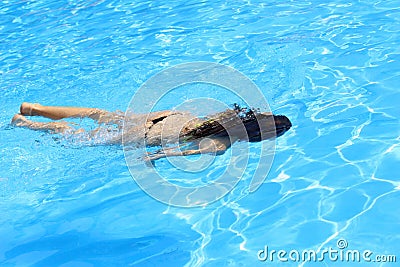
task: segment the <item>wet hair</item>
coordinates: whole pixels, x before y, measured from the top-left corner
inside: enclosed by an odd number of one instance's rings
[[[185,139],[189,141],[205,137],[225,137],[230,135],[226,129],[231,129],[239,126],[238,124],[244,125],[247,134],[246,139],[251,142],[258,142],[262,140],[261,136],[259,123],[260,119],[265,119],[270,118],[271,122],[273,121],[273,115],[268,115],[260,113],[258,109],[243,107],[235,103],[233,105],[233,109],[229,109],[223,112],[218,113],[210,117],[206,120],[184,134]],[[274,136],[275,129],[272,131]]]

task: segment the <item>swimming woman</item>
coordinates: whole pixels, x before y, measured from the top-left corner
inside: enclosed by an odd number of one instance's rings
[[[20,108],[20,113],[15,115],[12,120],[13,125],[26,128],[64,134],[75,134],[83,132],[83,129],[76,129],[64,121],[58,121],[65,118],[91,118],[100,124],[111,125],[116,125],[120,131],[124,126],[124,137],[120,134],[116,137],[111,137],[110,144],[121,144],[123,138],[125,143],[140,143],[144,141],[147,146],[162,146],[170,144],[177,146],[159,150],[148,155],[147,159],[154,160],[168,156],[179,156],[206,153],[223,154],[235,141],[242,141],[257,142],[283,135],[292,125],[289,119],[285,116],[259,112],[253,109],[243,108],[236,104],[230,109],[202,118],[194,116],[188,112],[176,111],[161,111],[148,114],[134,114],[126,115],[121,112],[109,112],[105,110],[93,108],[48,106],[23,102]],[[30,120],[25,116],[41,116],[57,121],[47,122],[35,122]],[[101,128],[91,131],[94,133]]]

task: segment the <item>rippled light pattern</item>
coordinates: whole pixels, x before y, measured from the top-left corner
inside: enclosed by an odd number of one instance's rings
[[[370,250],[377,254],[396,254],[400,245],[400,178],[399,174],[400,152],[399,94],[400,74],[400,13],[398,1],[321,1],[84,1],[0,1],[0,82],[1,86],[0,133],[0,266],[247,266],[268,265],[257,260],[257,252],[266,245],[275,250],[335,248],[338,238],[346,239],[349,249]],[[273,112],[286,115],[292,120],[293,128],[277,140],[275,160],[264,184],[251,195],[247,189],[254,169],[249,171],[237,186],[223,199],[205,207],[190,209],[168,207],[143,193],[130,177],[121,147],[101,145],[106,137],[101,135],[90,141],[86,135],[73,140],[9,126],[10,120],[23,101],[54,105],[90,106],[111,110],[125,110],[133,93],[151,76],[167,67],[194,61],[209,61],[231,66],[251,78],[265,95]],[[158,108],[166,109],[196,95],[196,90],[165,102]],[[161,159],[158,165],[167,175],[170,165]],[[249,147],[253,157],[257,156],[260,143]],[[224,160],[223,154],[216,162],[215,176]],[[90,121],[73,121],[89,128],[94,127]],[[213,177],[196,177],[206,181]]]

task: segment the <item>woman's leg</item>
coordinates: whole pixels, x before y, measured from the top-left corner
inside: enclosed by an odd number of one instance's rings
[[[65,122],[34,122],[29,120],[24,116],[20,114],[16,114],[12,119],[12,124],[19,127],[25,127],[30,129],[35,130],[49,131],[53,133],[64,133],[68,131],[72,131],[76,132],[82,130],[77,130],[70,126]]]
[[[65,118],[82,118],[87,117],[97,121],[101,121],[104,117],[109,117],[113,114],[107,111],[95,108],[68,107],[54,106],[44,106],[39,104],[35,104],[23,102],[20,108],[20,114],[27,116],[41,116],[55,120],[59,120]]]

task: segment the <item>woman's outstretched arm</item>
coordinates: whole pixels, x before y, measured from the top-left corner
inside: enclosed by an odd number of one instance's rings
[[[229,138],[207,138],[209,139],[204,139],[196,142],[187,149],[181,151],[180,147],[174,148],[162,149],[154,153],[149,154],[145,157],[145,161],[155,161],[155,160],[171,156],[183,156],[199,154],[206,153],[212,153],[218,155],[222,154],[231,146]]]

